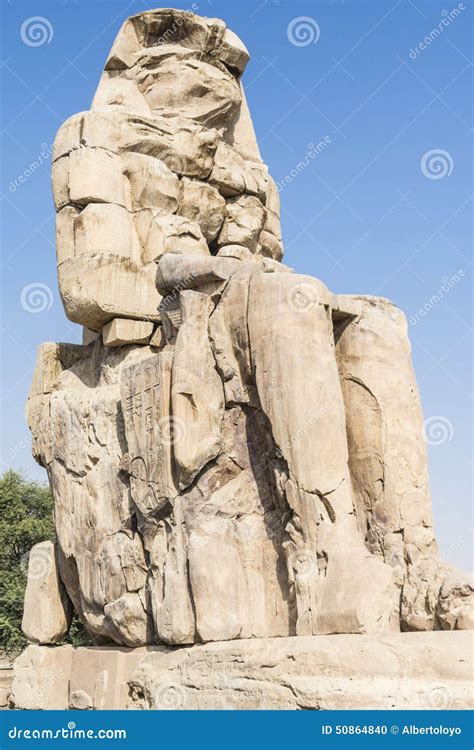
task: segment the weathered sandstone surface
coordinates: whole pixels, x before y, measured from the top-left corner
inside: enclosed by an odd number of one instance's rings
[[[55,501],[56,542],[42,549],[47,569],[40,578],[30,569],[23,626],[30,643],[55,644],[65,636],[74,609],[97,647],[194,646],[189,649],[156,651],[136,666],[131,702],[148,707],[161,671],[179,676],[190,707],[210,707],[213,680],[228,669],[248,687],[218,692],[235,707],[249,707],[261,688],[263,704],[270,707],[322,707],[357,701],[358,679],[362,705],[415,705],[424,669],[446,643],[456,656],[468,642],[461,634],[399,635],[401,631],[458,631],[473,628],[473,584],[439,558],[433,528],[423,421],[404,314],[385,298],[334,294],[320,280],[296,273],[283,264],[278,191],[260,156],[240,79],[249,56],[242,42],[220,21],[181,11],[146,11],[126,21],[112,48],[90,110],[73,116],[59,129],[53,153],[53,189],[57,215],[58,280],[67,317],[84,327],[84,345],[46,343],[40,347],[27,410],[35,457],[47,470]],[[66,681],[71,660],[109,652],[42,649],[30,646],[18,663],[28,677],[16,680],[18,704],[35,703],[33,684],[52,659],[63,660]],[[199,660],[199,654],[213,654],[202,681],[186,682],[180,670],[182,659]],[[433,676],[453,681],[454,704],[466,702],[455,669],[434,664]],[[80,684],[73,691],[78,708],[95,706],[94,687]],[[312,671],[325,677],[321,694],[313,683]],[[380,683],[378,698],[369,683],[369,670]],[[406,667],[412,645],[420,661]],[[257,679],[263,682],[256,693],[249,688]]]
[[[153,646],[135,649],[117,648],[85,648],[29,646],[15,664],[13,698],[17,707],[25,709],[133,709],[137,710],[256,709],[312,710],[344,709],[469,709],[474,705],[472,682],[472,632],[425,632],[381,635],[355,635],[307,636],[215,642],[177,649]]]

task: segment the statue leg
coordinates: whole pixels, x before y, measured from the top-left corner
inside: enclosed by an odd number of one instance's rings
[[[256,274],[250,281],[248,319],[251,363],[261,405],[271,424],[274,440],[288,468],[286,496],[293,515],[287,526],[288,537],[287,546],[289,575],[296,598],[296,633],[361,632],[387,627],[395,592],[391,569],[366,549],[357,525],[349,470],[344,405],[335,354],[331,312],[331,296],[325,286],[315,279],[287,274]]]
[[[369,297],[352,297],[347,300],[360,307],[360,315],[351,322],[347,320],[335,328],[337,358],[346,410],[350,468],[358,523],[368,549],[394,568],[401,597],[401,629],[429,630],[435,628],[461,627],[473,618],[466,613],[469,597],[468,584],[460,582],[439,558],[433,530],[426,449],[423,433],[423,416],[413,367],[405,317],[394,305],[384,299]],[[458,614],[453,623],[444,622],[444,613],[443,601],[454,597],[460,600],[454,609]]]

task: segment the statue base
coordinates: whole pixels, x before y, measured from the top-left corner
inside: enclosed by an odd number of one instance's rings
[[[12,699],[15,709],[175,709],[179,710],[230,709],[472,709],[473,633],[469,631],[437,631],[379,635],[329,635],[240,640],[209,643],[177,648],[154,646],[135,649],[119,648],[29,645],[15,662]]]

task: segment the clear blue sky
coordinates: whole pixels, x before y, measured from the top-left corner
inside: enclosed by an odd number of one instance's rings
[[[436,530],[442,551],[451,563],[471,570],[472,509],[471,500],[471,280],[470,251],[472,235],[472,2],[370,1],[197,0],[198,14],[221,17],[246,43],[252,55],[244,80],[262,155],[277,182],[297,173],[281,190],[283,230],[287,263],[299,271],[321,277],[335,292],[376,294],[392,298],[407,314],[425,416],[430,421],[430,468]],[[54,210],[50,187],[50,163],[46,150],[61,123],[73,113],[88,109],[111,44],[125,17],[154,6],[150,2],[118,0],[2,0],[2,69],[4,97],[2,110],[3,312],[3,416],[2,467],[23,468],[27,476],[45,480],[45,473],[32,461],[24,411],[37,346],[44,341],[80,341],[80,329],[66,320],[57,291],[54,242]],[[315,158],[308,157],[308,146],[326,138],[326,145]],[[27,20],[34,16],[44,17],[38,34]],[[191,2],[175,2],[176,7],[190,9]],[[439,160],[428,153],[441,151]],[[426,305],[426,315],[416,315]]]

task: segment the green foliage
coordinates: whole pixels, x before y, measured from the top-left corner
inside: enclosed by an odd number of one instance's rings
[[[26,640],[21,631],[24,594],[27,580],[28,554],[33,545],[42,541],[55,538],[53,518],[53,500],[49,486],[34,482],[27,481],[21,474],[10,470],[0,478],[0,649],[8,653],[19,652],[26,644]],[[75,617],[68,640],[75,645],[86,645],[88,638],[81,624]]]

